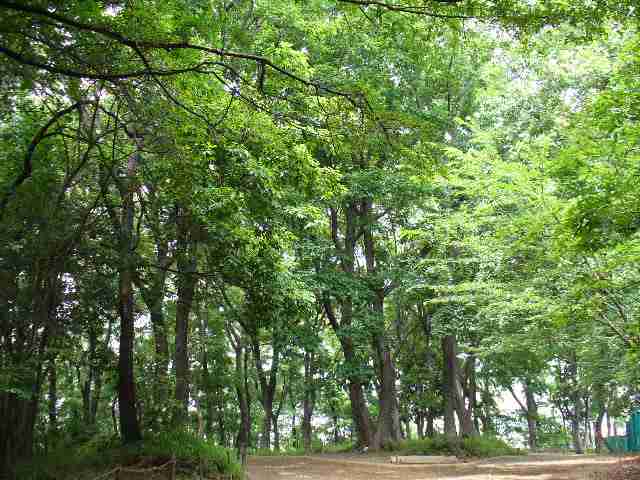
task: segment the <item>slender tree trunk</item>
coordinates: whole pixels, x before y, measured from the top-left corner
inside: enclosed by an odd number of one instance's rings
[[[339,429],[338,416],[335,405],[334,401],[330,398],[329,403],[330,413],[333,426],[333,443],[337,445],[340,441],[340,433]]]
[[[134,375],[134,323],[135,319],[133,286],[135,263],[133,252],[135,248],[134,227],[134,194],[136,190],[136,183],[135,178],[140,154],[136,152],[129,157],[127,172],[127,181],[122,193],[122,217],[120,221],[120,241],[119,290],[118,302],[120,318],[119,356],[118,367],[119,378],[118,385],[118,401],[120,417],[120,430],[122,439],[125,444],[139,441],[142,437],[138,421]]]
[[[464,364],[464,383],[458,390],[458,397],[457,401],[458,409],[458,414],[461,419],[461,432],[464,437],[474,436],[479,434],[474,421],[474,415],[477,399],[476,397],[477,391],[475,376],[475,366],[476,360],[474,355],[469,355]]]
[[[429,409],[427,413],[427,418],[426,416],[427,421],[426,428],[426,437],[431,438],[435,437],[436,432],[434,422],[435,418],[433,413],[431,409]]]
[[[257,332],[253,332],[251,336],[252,347],[260,388],[260,400],[264,413],[260,442],[260,448],[271,449],[271,435],[273,424],[274,410],[273,412],[275,394],[277,385],[277,375],[279,368],[279,358],[280,352],[278,346],[273,345],[273,356],[268,380],[266,373],[263,368],[260,346],[258,341]]]
[[[538,408],[537,404],[531,383],[527,381],[524,384],[524,388],[526,400],[526,413],[528,428],[528,444],[531,451],[537,450],[538,444],[538,435],[537,431],[538,425]]]
[[[169,397],[169,381],[168,377],[169,363],[169,349],[164,309],[164,305],[167,269],[172,262],[168,255],[168,249],[167,242],[162,240],[156,240],[156,260],[159,268],[151,274],[150,286],[148,287],[136,276],[136,282],[145,303],[149,311],[154,343],[154,370],[151,420],[152,424],[163,417],[162,413],[167,408]]]
[[[379,370],[378,374],[380,382],[379,397],[379,409],[378,422],[372,446],[376,449],[382,448],[387,444],[399,441],[401,437],[396,387],[396,374],[390,349],[385,339],[384,312],[384,303],[385,297],[383,285],[377,285],[372,291],[372,312],[378,323],[380,331],[374,337],[374,350],[378,358]],[[364,231],[364,250],[367,273],[374,279],[377,275],[375,242],[372,232],[372,202],[364,199],[361,203],[361,214],[366,224]]]
[[[49,427],[49,436],[53,439],[57,436],[58,430],[57,401],[58,403],[57,388],[57,373],[54,359],[50,359],[48,365],[48,378],[49,382],[48,403]]]
[[[417,434],[419,439],[423,439],[425,437],[424,432],[424,422],[425,416],[423,411],[419,410],[416,414],[416,418]]]
[[[306,351],[304,358],[304,383],[305,389],[303,401],[303,413],[302,424],[303,446],[306,453],[310,452],[312,445],[312,424],[311,422],[316,399],[316,386],[313,376],[315,372],[314,363],[314,357],[313,352]]]
[[[451,335],[445,335],[442,340],[442,348],[444,360],[443,378],[444,408],[444,433],[446,437],[452,439],[457,437],[455,418],[455,413],[457,400],[456,396],[458,372],[458,365],[456,355],[456,343],[455,336]]]
[[[571,417],[571,429],[572,437],[574,444],[574,449],[576,454],[584,454],[584,446],[582,437],[581,432],[581,419],[583,408],[582,404],[582,400],[579,395],[575,402],[575,409],[573,414]]]
[[[251,428],[251,421],[249,407],[250,401],[248,397],[246,363],[247,365],[246,353],[241,345],[234,346],[235,354],[235,386],[238,399],[238,403],[240,411],[240,427],[238,433],[236,444],[241,463],[244,468],[247,462],[247,452],[249,444],[249,436]]]
[[[591,403],[589,397],[585,397],[584,400],[585,411],[584,418],[584,443],[586,448],[593,448],[594,444],[592,434],[590,418],[591,416]]]
[[[395,369],[391,357],[391,353],[386,346],[382,335],[378,335],[375,340],[378,357],[381,364],[380,369],[379,409],[378,422],[374,439],[372,443],[373,448],[377,449],[381,448],[390,443],[396,442],[400,440],[399,424],[399,418],[395,385]]]
[[[287,396],[287,386],[286,382],[282,385],[281,394],[277,409],[275,411],[273,417],[274,444],[274,450],[279,453],[280,450],[280,441],[279,418],[284,404]]]
[[[195,273],[197,264],[195,243],[192,237],[192,222],[190,213],[183,209],[179,209],[177,248],[178,282],[177,293],[175,340],[175,363],[176,381],[175,390],[176,410],[173,417],[173,424],[180,427],[188,421],[189,387],[189,355],[188,350],[189,318],[192,308],[197,279]]]
[[[595,444],[595,448],[597,453],[602,453],[604,445],[604,440],[602,432],[602,425],[606,411],[604,408],[601,408],[595,421],[593,426],[594,428]]]
[[[356,205],[351,203],[343,206],[345,217],[344,242],[339,239],[338,213],[336,208],[330,208],[330,224],[331,236],[337,251],[341,252],[340,265],[344,273],[348,275],[354,275],[357,238],[357,229],[359,221]],[[371,445],[372,440],[369,414],[363,390],[363,380],[356,375],[350,375],[348,381],[349,395],[352,419],[353,425],[351,431],[355,438],[356,447],[363,447]],[[358,363],[355,353],[355,346],[352,338],[344,332],[344,328],[348,329],[352,325],[353,317],[353,300],[349,294],[337,298],[340,309],[340,319],[339,323],[330,301],[324,297],[323,302],[324,308],[333,330],[340,342],[344,355],[346,366],[355,367]]]
[[[404,419],[405,427],[405,433],[404,438],[410,440],[412,439],[411,424],[409,417]]]

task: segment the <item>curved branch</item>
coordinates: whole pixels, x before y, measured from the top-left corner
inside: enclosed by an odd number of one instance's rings
[[[7,189],[0,199],[0,219],[1,221],[5,209],[9,201],[16,193],[19,186],[31,176],[33,169],[32,160],[34,152],[38,145],[47,135],[48,129],[61,118],[66,115],[79,108],[80,106],[95,103],[95,101],[79,101],[64,109],[60,110],[54,114],[44,126],[38,131],[29,144],[23,163],[23,170]]]
[[[94,25],[81,22],[33,5],[27,5],[4,0],[0,0],[0,7],[7,8],[18,12],[34,14],[57,21],[61,24],[81,30],[95,33],[112,39],[138,53],[143,49],[163,50],[169,52],[184,50],[193,50],[215,55],[224,58],[232,58],[253,61],[263,66],[261,68],[269,67],[277,72],[301,84],[326,93],[343,97],[347,99],[357,107],[355,98],[361,99],[362,94],[339,91],[323,85],[318,82],[306,79],[278,65],[267,58],[256,54],[235,51],[184,42],[158,42],[132,39],[101,25]],[[0,46],[0,52],[20,62],[52,71],[69,76],[110,80],[127,78],[144,75],[173,75],[190,71],[195,71],[198,67],[194,66],[180,70],[160,70],[151,72],[146,71],[115,75],[116,74],[94,74],[77,72],[65,69],[61,69],[29,59],[18,53]]]
[[[441,14],[428,10],[426,6],[415,6],[392,3],[388,3],[384,1],[376,0],[336,0],[340,3],[347,3],[356,5],[361,7],[370,6],[379,7],[391,11],[405,13],[416,14],[443,19],[473,19],[480,18],[482,17],[457,14]],[[451,4],[456,4],[461,2],[463,0],[434,0],[434,3]]]

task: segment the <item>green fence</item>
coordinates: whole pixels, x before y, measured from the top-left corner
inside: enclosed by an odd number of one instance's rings
[[[613,436],[605,438],[605,444],[608,450],[613,453],[624,453],[628,451],[627,446],[627,436]]]
[[[640,411],[636,411],[631,416],[629,421],[626,425],[626,436],[621,436],[609,437],[604,440],[607,447],[612,453],[640,452]]]

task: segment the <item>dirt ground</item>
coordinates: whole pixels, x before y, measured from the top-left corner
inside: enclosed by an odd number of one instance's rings
[[[306,457],[254,457],[249,460],[248,472],[250,480],[419,480],[446,479],[477,480],[593,480],[598,474],[612,467],[620,459],[612,456],[532,454],[520,457],[504,457],[443,465],[394,465],[390,463],[390,456],[358,455],[322,455]]]

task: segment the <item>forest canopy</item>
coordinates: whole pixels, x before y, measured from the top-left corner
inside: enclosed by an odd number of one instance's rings
[[[218,470],[232,469],[223,448],[235,449],[243,465],[248,453],[288,450],[391,448],[409,439],[497,437],[533,450],[545,448],[602,449],[604,436],[613,436],[637,403],[639,393],[640,176],[640,10],[635,1],[491,0],[266,0],[0,1],[0,478],[18,478],[22,467],[60,451],[86,452],[97,445],[155,445],[168,434],[173,449],[197,436],[206,455],[219,455]]]

